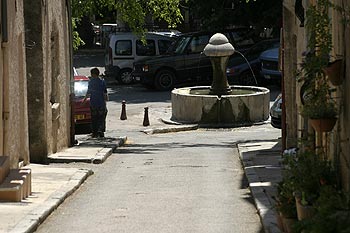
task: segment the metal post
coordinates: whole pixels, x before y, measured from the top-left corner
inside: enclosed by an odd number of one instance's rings
[[[144,110],[144,115],[143,126],[149,126],[150,124],[148,114],[148,107],[146,107],[144,108],[145,112]]]
[[[126,112],[126,102],[124,99],[122,102],[122,109],[121,113],[120,120],[126,120],[127,119]]]

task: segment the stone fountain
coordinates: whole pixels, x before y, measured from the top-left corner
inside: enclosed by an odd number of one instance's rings
[[[208,45],[204,49],[204,54],[210,57],[213,68],[213,79],[211,87],[207,86],[197,86],[174,89],[171,94],[172,108],[172,116],[171,120],[183,123],[195,123],[217,127],[232,127],[236,126],[249,125],[267,120],[269,115],[270,92],[267,88],[251,86],[229,86],[226,75],[226,66],[230,55],[234,54],[234,48],[229,42],[225,35],[217,33],[210,38]]]

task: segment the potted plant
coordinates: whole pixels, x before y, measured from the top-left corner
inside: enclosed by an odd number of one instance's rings
[[[329,63],[323,70],[331,83],[335,86],[341,85],[343,81],[344,73],[343,74],[344,68],[344,60],[340,58],[337,59]]]
[[[331,97],[331,89],[324,83],[320,83],[318,87],[310,90],[307,97],[304,101],[304,105],[302,107],[302,115],[309,118],[310,123],[314,129],[318,132],[327,132],[331,131],[336,123],[337,119],[337,109],[336,104]]]
[[[297,232],[309,233],[315,232],[319,233],[338,232],[350,232],[350,197],[348,193],[345,193],[336,187],[332,185],[327,185],[322,188],[319,197],[315,204],[316,212],[312,218],[301,221],[295,224],[295,228]]]
[[[298,219],[302,220],[306,218],[310,218],[315,212],[314,206],[313,205],[319,197],[321,189],[323,186],[336,183],[336,178],[335,173],[329,161],[325,159],[320,155],[312,151],[306,151],[302,153],[297,153],[296,157],[291,157],[287,158],[285,162],[286,166],[285,176],[293,178],[293,186],[296,204]]]
[[[277,220],[280,224],[279,228],[280,226],[281,231],[289,233],[289,232],[293,232],[293,228],[295,223],[297,220],[297,215],[295,199],[293,194],[294,190],[294,182],[292,177],[284,177],[282,181],[278,183],[277,188],[277,196],[275,204],[276,209],[278,214],[277,218],[279,218]]]

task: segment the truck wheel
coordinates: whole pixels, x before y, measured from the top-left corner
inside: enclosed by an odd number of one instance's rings
[[[174,84],[175,80],[175,75],[172,71],[166,70],[161,70],[156,74],[155,79],[154,85],[157,90],[165,91],[166,90],[171,90]]]
[[[133,83],[134,80],[132,75],[131,74],[131,70],[127,69],[123,69],[125,70],[121,70],[119,75],[118,80],[121,84],[129,84]]]

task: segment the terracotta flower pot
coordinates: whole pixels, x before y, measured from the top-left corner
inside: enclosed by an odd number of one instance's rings
[[[293,226],[298,220],[295,218],[290,218],[284,217],[283,215],[281,216],[282,220],[283,228],[283,232],[287,233],[291,233],[293,232],[292,228],[293,230]]]
[[[298,198],[296,198],[296,204],[298,220],[300,221],[304,219],[308,219],[312,217],[315,213],[315,209],[314,207],[310,205],[306,205],[306,206],[301,204],[301,200]]]
[[[327,118],[325,119],[309,119],[311,125],[314,129],[315,131],[320,132],[331,132],[334,127],[336,123],[337,119],[338,118]]]
[[[276,217],[276,221],[277,225],[281,232],[285,231],[284,230],[283,223],[283,219],[282,219],[283,217],[281,213],[279,212],[277,212]]]
[[[344,69],[343,60],[341,59],[337,60],[336,60],[328,65],[324,70],[325,74],[327,75],[329,80],[333,85],[337,86],[342,84],[343,80],[343,67]]]

